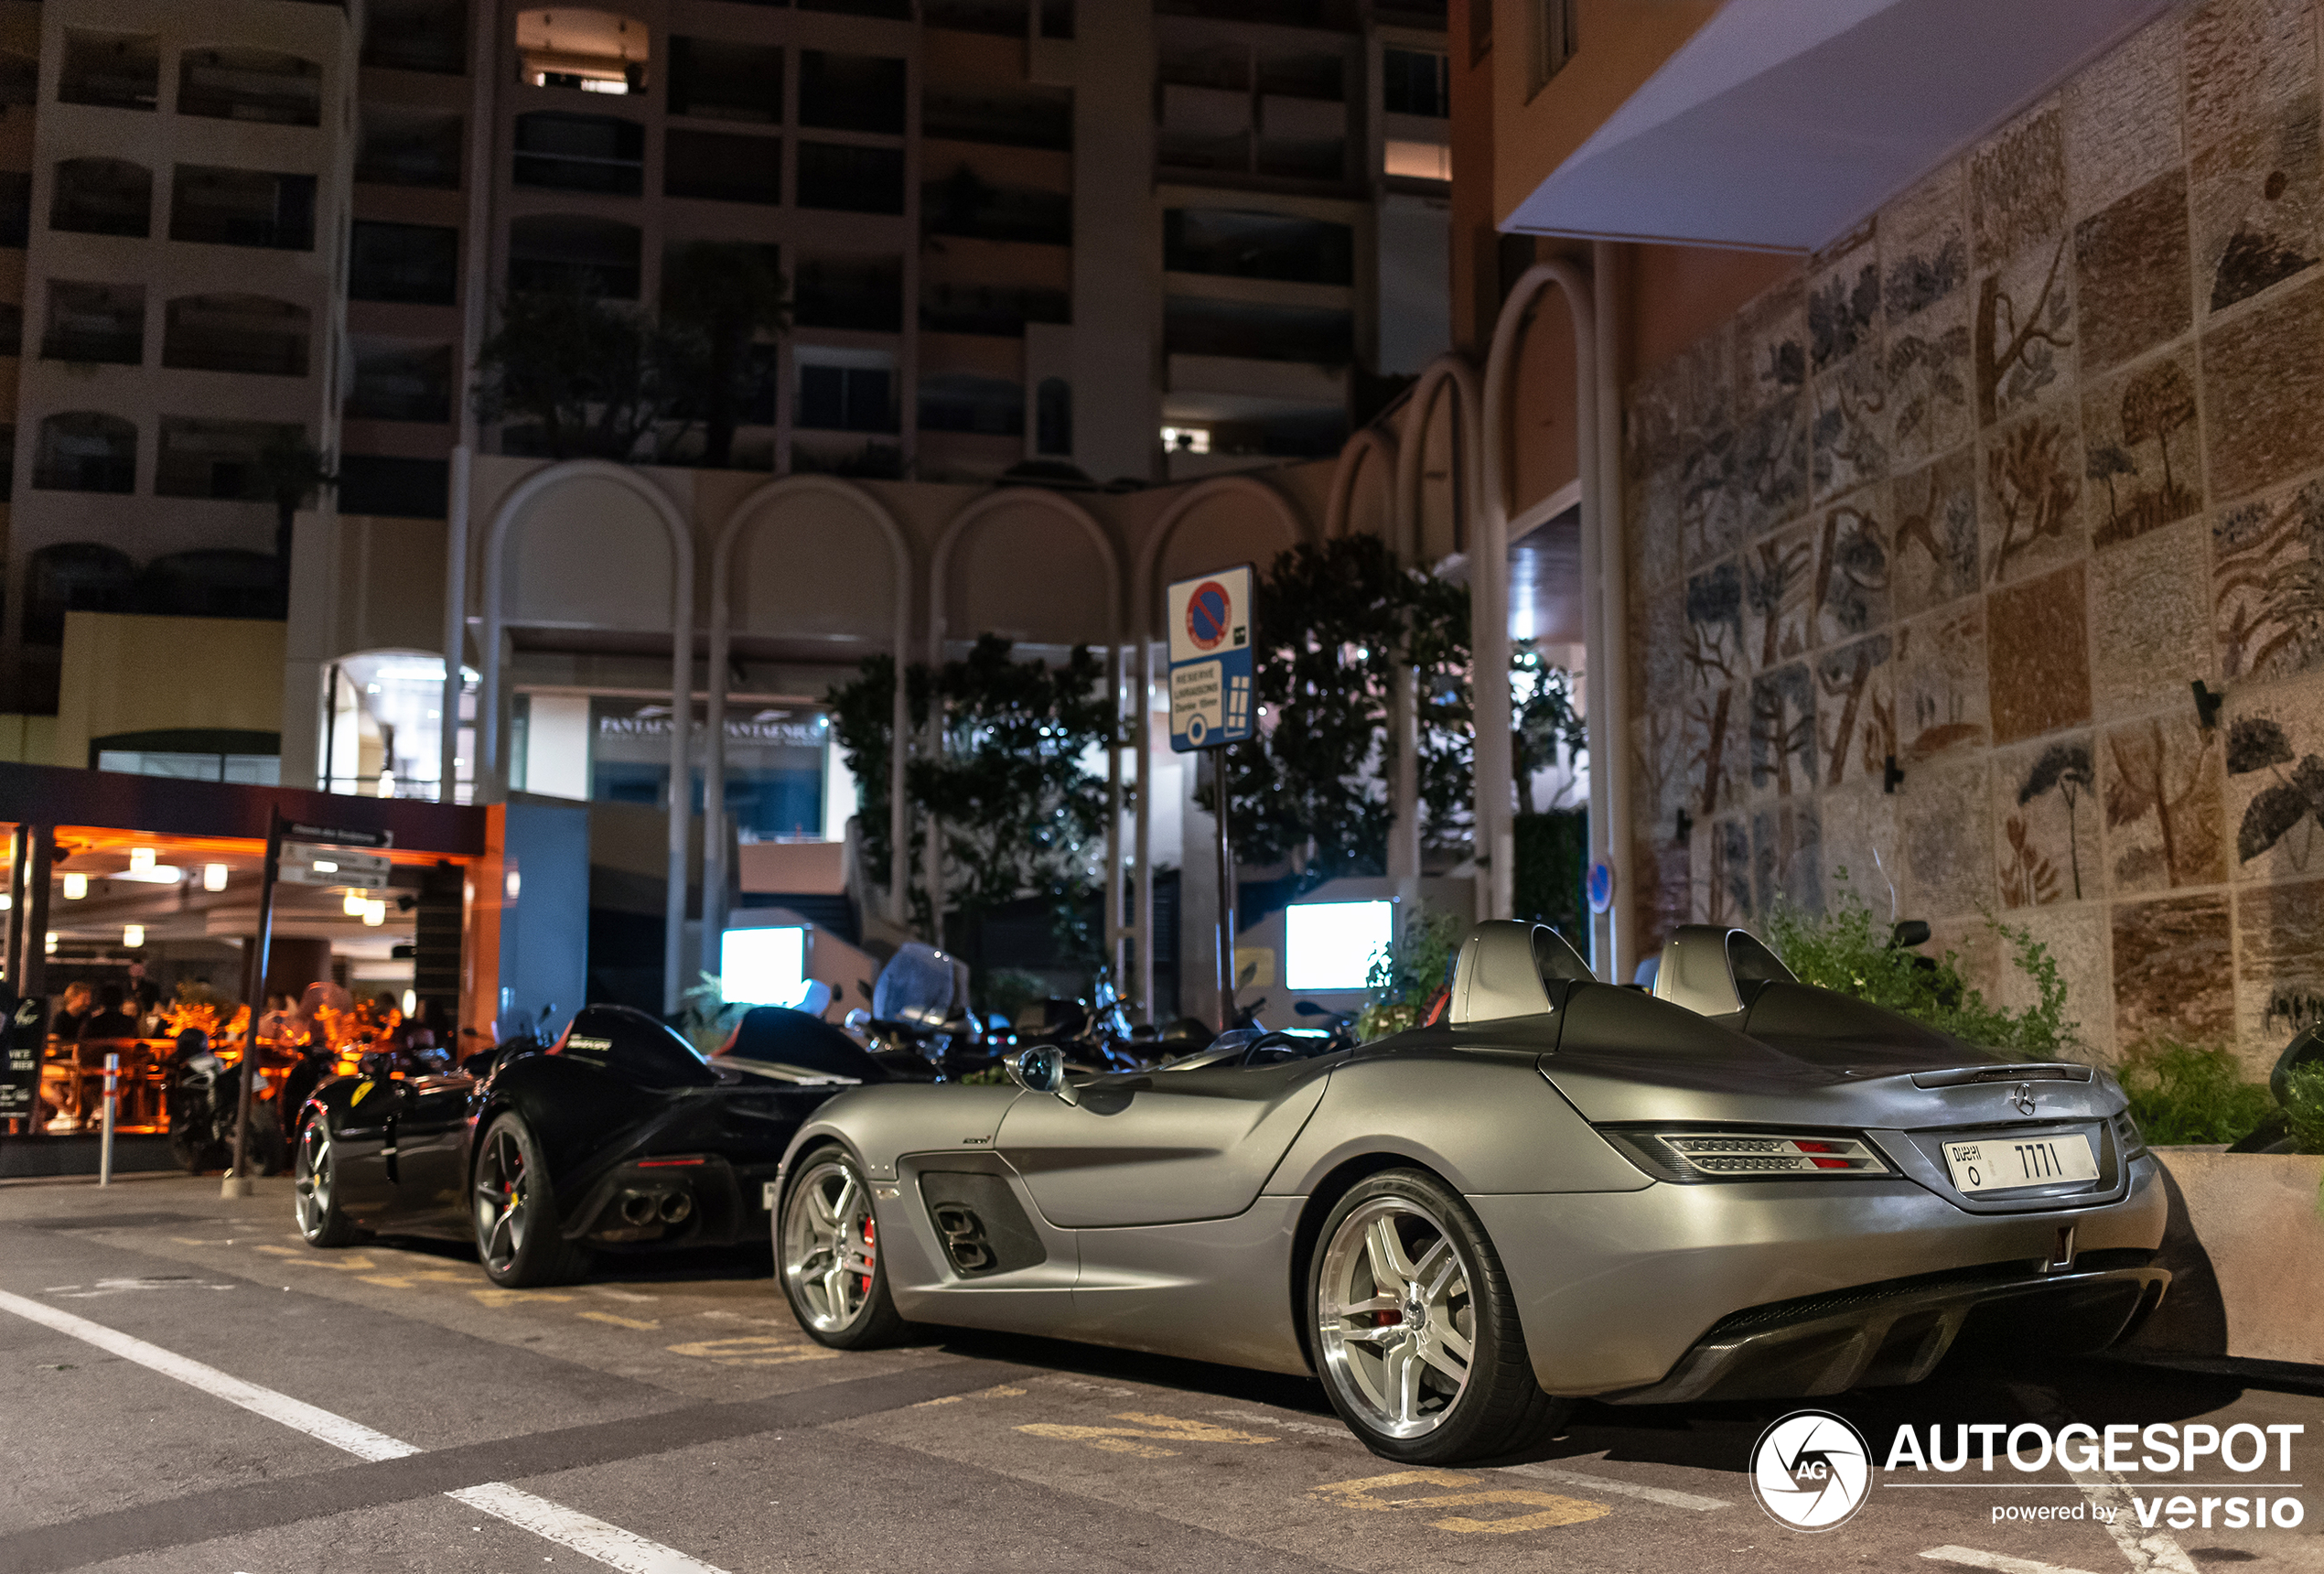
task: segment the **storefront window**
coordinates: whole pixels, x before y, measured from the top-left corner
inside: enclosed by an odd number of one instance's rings
[[[725,804],[742,842],[823,839],[825,834],[824,789],[831,742],[828,717],[816,707],[736,703],[726,716]],[[668,702],[598,697],[588,702],[588,796],[597,800],[662,806],[668,799],[671,710]],[[542,709],[536,697],[528,742],[535,753],[549,746]],[[703,779],[698,764],[691,785],[694,813],[703,806]],[[697,729],[705,719],[697,712]]]
[[[440,801],[441,712],[445,669],[440,656],[411,651],[365,652],[342,658],[327,680],[329,700],[324,743],[326,791],[366,796],[417,798]],[[476,674],[466,667],[455,781],[457,801],[467,801],[470,787]]]

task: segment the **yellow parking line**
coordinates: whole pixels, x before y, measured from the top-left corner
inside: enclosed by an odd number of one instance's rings
[[[1433,1496],[1385,1499],[1377,1494],[1391,1488],[1421,1485],[1465,1488],[1476,1484],[1476,1477],[1442,1470],[1414,1470],[1330,1483],[1312,1490],[1311,1496],[1352,1509],[1383,1511],[1411,1509],[1425,1512],[1447,1508],[1502,1504],[1532,1507],[1537,1512],[1490,1520],[1458,1515],[1430,1521],[1432,1527],[1457,1534],[1508,1534],[1587,1522],[1607,1515],[1610,1508],[1598,1503],[1521,1489],[1447,1493]]]
[[[659,1330],[659,1320],[637,1320],[597,1310],[585,1310],[576,1314],[580,1318],[633,1330],[647,1331]]]

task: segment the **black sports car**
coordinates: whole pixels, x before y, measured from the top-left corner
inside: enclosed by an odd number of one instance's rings
[[[488,1276],[502,1287],[538,1287],[578,1277],[597,1251],[645,1251],[768,1239],[770,1223],[763,1193],[791,1137],[815,1107],[849,1086],[901,1079],[834,1027],[804,1013],[769,1007],[749,1011],[716,1055],[706,1058],[652,1016],[621,1006],[586,1008],[546,1050],[522,1043],[472,1057],[449,1074],[396,1074],[382,1058],[372,1074],[339,1078],[317,1087],[297,1114],[293,1157],[296,1219],[304,1238],[317,1248],[345,1245],[365,1232],[474,1239]]]

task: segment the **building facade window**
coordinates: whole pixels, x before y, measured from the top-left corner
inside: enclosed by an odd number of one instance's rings
[[[678,36],[669,39],[668,113],[703,118],[780,124],[783,113],[783,47]]]
[[[390,105],[365,105],[362,110],[360,146],[354,174],[358,182],[441,189],[457,189],[462,182],[463,118],[456,113],[414,111]]]
[[[151,235],[152,171],[134,162],[102,157],[84,157],[59,161],[56,167],[49,225],[51,230],[143,239]]]
[[[27,172],[0,171],[0,249],[23,250],[28,243],[32,177]]]
[[[262,496],[259,456],[272,443],[299,436],[299,427],[282,424],[188,417],[162,417],[155,481],[156,495],[176,498],[254,501]]]
[[[904,210],[904,154],[900,148],[828,144],[802,140],[797,155],[798,205],[805,208],[900,215]]]
[[[1052,377],[1042,380],[1038,388],[1036,398],[1036,450],[1042,456],[1070,456],[1072,450],[1072,415],[1071,385],[1063,379]]]
[[[810,255],[800,259],[793,284],[794,320],[799,326],[877,332],[900,332],[903,318],[902,261],[892,256]]]
[[[61,644],[67,611],[124,612],[134,609],[135,570],[133,559],[117,549],[93,542],[58,543],[34,550],[27,558],[23,639],[27,645],[53,648]]]
[[[515,28],[522,81],[534,87],[566,88],[618,96],[643,93],[648,88],[650,30],[644,22],[614,12],[561,7],[519,13]]]
[[[1577,47],[1576,24],[1577,0],[1532,0],[1533,23],[1532,55],[1530,69],[1532,92],[1538,92],[1571,59]]]
[[[610,298],[638,299],[641,275],[641,232],[638,226],[583,215],[543,215],[518,219],[510,225],[508,286],[511,290],[543,290],[590,283]]]
[[[120,34],[68,27],[59,81],[59,99],[60,102],[152,112],[156,106],[159,82],[159,43],[155,35]]]
[[[1071,198],[1069,194],[1035,189],[993,185],[963,162],[942,178],[925,183],[922,189],[922,225],[928,233],[1065,246],[1072,243]]]
[[[664,195],[767,205],[780,204],[780,138],[672,128],[665,133]]]
[[[134,490],[137,437],[136,426],[125,419],[98,412],[65,412],[42,419],[36,452],[32,487],[41,490],[127,494]]]
[[[903,59],[802,49],[800,55],[799,119],[801,126],[901,135],[906,126],[907,68]],[[1019,6],[1017,37],[1024,36],[1023,11]]]
[[[465,0],[371,0],[365,5],[365,32],[360,59],[364,67],[457,75],[465,73],[468,14]]]
[[[453,381],[453,352],[451,345],[414,345],[396,341],[358,339],[353,345],[353,381],[343,408],[347,418],[443,424],[450,421]]]
[[[457,303],[460,232],[453,228],[357,220],[351,226],[349,295],[355,300],[449,306]]]
[[[1021,436],[1024,428],[1025,407],[1024,388],[1017,382],[963,372],[936,372],[922,375],[919,385],[918,425],[920,430],[961,432],[989,436]]]
[[[175,170],[170,232],[173,241],[296,251],[314,250],[317,179],[314,176],[216,167],[178,165]]]
[[[799,388],[795,425],[803,429],[881,433],[897,431],[893,361],[879,352],[802,351],[798,373]],[[806,359],[816,352],[830,358],[823,361]]]
[[[931,87],[923,93],[921,128],[925,138],[1063,151],[1071,147],[1072,106],[1070,90],[1011,92]]]
[[[0,356],[19,357],[22,352],[23,311],[21,305],[15,303],[0,303]]]
[[[1265,211],[1210,208],[1167,209],[1164,215],[1164,264],[1166,271],[1221,276],[1250,277],[1293,283],[1347,286],[1354,280],[1354,231],[1346,224]]]
[[[642,124],[619,117],[545,111],[518,115],[515,124],[513,180],[520,187],[618,196],[639,196],[643,190],[644,129]]]
[[[181,58],[177,108],[178,113],[254,123],[312,127],[320,124],[321,70],[316,63],[283,52],[253,49],[210,48],[187,50]]]
[[[41,358],[61,361],[136,365],[142,363],[145,306],[144,286],[51,280],[47,286],[47,318],[42,337]]]
[[[174,298],[166,305],[163,365],[167,368],[301,377],[308,375],[310,317],[305,307],[255,295],[222,294]]]
[[[1383,108],[1388,113],[1444,119],[1449,116],[1448,58],[1442,53],[1389,48],[1382,50]]]
[[[0,107],[35,104],[38,96],[38,63],[35,57],[11,50],[0,50]]]

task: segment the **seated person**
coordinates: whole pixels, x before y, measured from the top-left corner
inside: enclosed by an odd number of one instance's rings
[[[125,991],[120,984],[108,982],[100,987],[97,1008],[81,1020],[79,1036],[82,1041],[133,1038],[137,1032],[137,1021],[124,1010]]]
[[[49,1030],[53,1036],[69,1042],[79,1040],[82,1021],[90,1012],[94,1003],[94,992],[86,982],[74,981],[64,987],[60,1008],[52,1020]]]

